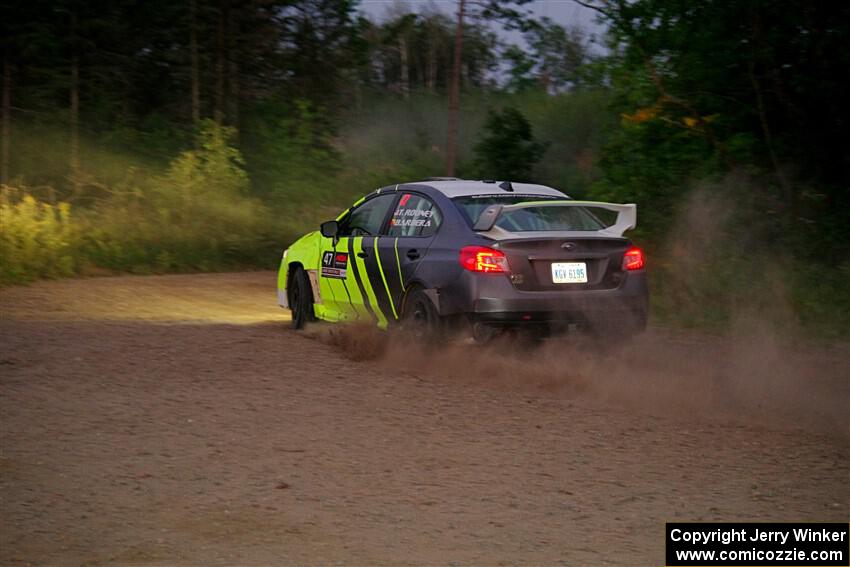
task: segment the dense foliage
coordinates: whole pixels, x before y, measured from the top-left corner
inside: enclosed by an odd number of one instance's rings
[[[751,179],[750,195],[738,195],[741,205],[757,200],[759,212],[774,216],[777,237],[813,257],[847,252],[850,233],[846,220],[850,201],[850,148],[846,102],[850,89],[843,79],[850,61],[846,47],[850,41],[850,7],[843,4],[817,3],[802,4],[786,0],[734,2],[667,0],[619,1],[600,3],[598,9],[611,24],[613,53],[609,63],[616,108],[623,114],[623,125],[611,139],[603,160],[611,194],[623,195],[624,189],[637,199],[653,198],[660,212],[668,215],[680,200],[682,183],[729,171],[746,171]],[[668,191],[659,195],[659,185]]]
[[[531,125],[518,109],[509,106],[499,111],[490,111],[484,124],[482,138],[474,147],[476,158],[475,162],[481,177],[485,178],[489,175],[496,179],[530,179],[532,175],[532,168],[546,150],[546,145],[534,139]]]

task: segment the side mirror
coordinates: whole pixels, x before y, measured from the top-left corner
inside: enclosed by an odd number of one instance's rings
[[[334,238],[338,235],[339,229],[339,224],[336,220],[333,220],[322,223],[320,226],[320,231],[323,237],[330,238]]]

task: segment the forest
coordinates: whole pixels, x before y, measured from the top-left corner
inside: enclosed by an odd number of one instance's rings
[[[757,311],[831,337],[846,336],[850,328],[850,149],[849,141],[850,4],[785,0],[573,0],[596,16],[600,33],[533,15],[531,0],[391,3],[381,18],[367,16],[356,0],[57,0],[1,1],[2,82],[0,139],[0,286],[58,277],[274,268],[284,247],[375,187],[441,175],[537,182],[557,187],[573,197],[638,203],[639,225],[632,237],[649,253],[655,322],[719,329],[742,310]]]

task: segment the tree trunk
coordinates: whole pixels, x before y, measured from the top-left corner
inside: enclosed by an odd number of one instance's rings
[[[197,125],[200,120],[200,80],[197,33],[196,0],[190,0],[190,47],[191,69],[191,111],[193,124]]]
[[[762,23],[760,18],[756,14],[752,25],[753,29],[752,46],[748,64],[749,78],[755,95],[757,110],[766,148],[769,154],[776,178],[783,192],[784,204],[789,217],[793,216],[795,206],[793,189],[785,176],[777,155],[773,138],[767,115],[766,106],[764,100],[763,90],[756,74],[756,63],[758,55],[756,45],[763,45],[761,38]]]
[[[446,151],[446,176],[454,176],[455,172],[457,137],[459,117],[459,103],[463,23],[465,0],[459,0],[458,18],[455,37],[454,56],[449,102],[448,125]]]
[[[757,111],[765,143],[774,169],[774,173],[779,184],[783,192],[784,204],[788,211],[794,212],[794,197],[792,189],[785,176],[776,153],[773,139],[766,112],[762,90],[759,82],[755,74],[755,68],[753,60],[754,54],[749,63],[749,76],[755,96],[757,105]]]
[[[9,61],[8,56],[4,56],[3,63],[3,80],[2,103],[2,135],[2,148],[0,151],[0,186],[9,184],[10,137],[10,127],[11,87],[11,64]]]
[[[240,99],[241,94],[240,89],[241,85],[240,81],[239,60],[239,50],[236,43],[239,36],[238,24],[235,14],[236,10],[229,10],[228,15],[228,72],[229,100],[228,111],[231,123],[235,128],[239,129]]]
[[[71,32],[72,52],[70,72],[70,157],[69,162],[71,179],[75,192],[75,197],[79,190],[79,174],[80,170],[79,147],[79,57],[77,52],[76,39],[77,17],[76,13],[71,13]]]
[[[550,75],[548,69],[544,66],[541,71],[539,79],[541,87],[544,93],[549,94],[549,91],[551,83]]]
[[[409,99],[409,93],[410,89],[409,80],[409,68],[407,42],[403,34],[399,34],[399,41],[400,63],[401,92],[404,99]]]
[[[361,81],[357,80],[353,82],[353,91],[355,106],[355,108],[359,113],[362,109],[362,94]]]
[[[217,37],[216,87],[215,92],[215,100],[214,119],[217,124],[222,125],[224,121],[225,95],[226,54],[225,27],[227,6],[226,5],[226,0],[221,0],[220,4]]]
[[[436,57],[436,46],[435,47],[433,37],[429,43],[428,62],[427,88],[428,86],[429,91],[433,93],[436,87],[437,66]]]

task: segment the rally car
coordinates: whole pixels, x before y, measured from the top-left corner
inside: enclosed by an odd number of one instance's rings
[[[502,181],[437,178],[430,180],[382,187],[359,200],[337,217],[296,241],[283,254],[277,285],[280,306],[291,310],[293,327],[300,330],[309,320],[371,322],[384,329],[399,323],[422,336],[434,337],[449,329],[468,328],[476,339],[487,340],[501,329],[525,329],[540,333],[581,329],[625,336],[643,331],[647,322],[648,292],[644,253],[622,234],[636,225],[636,205],[573,200],[558,190],[546,186]]]

